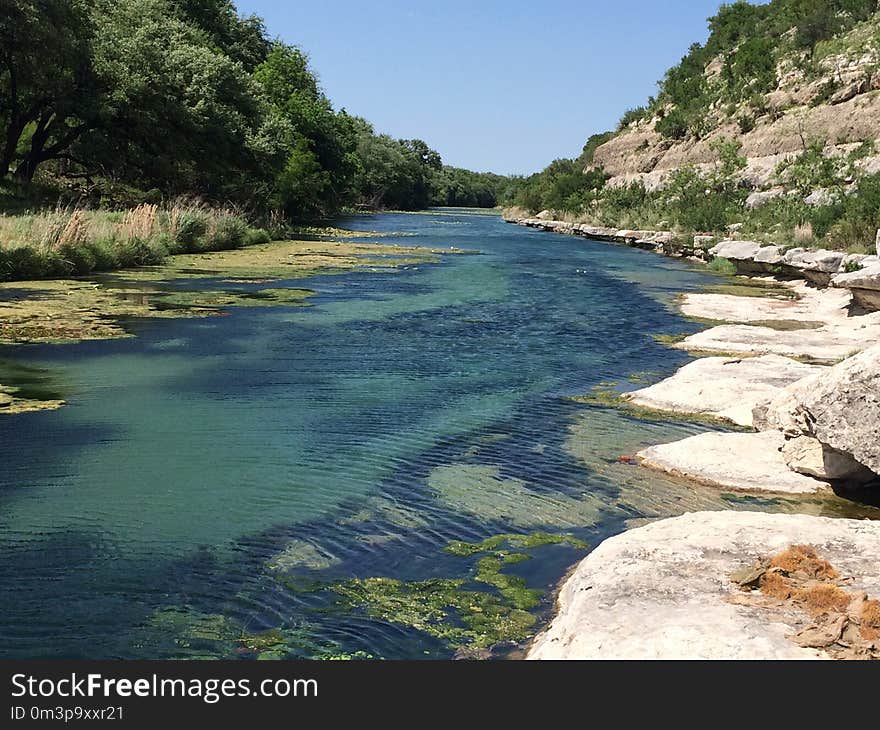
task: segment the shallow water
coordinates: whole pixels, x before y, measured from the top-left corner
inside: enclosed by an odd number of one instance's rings
[[[386,658],[448,657],[455,648],[408,626],[341,609],[324,593],[296,587],[302,581],[384,576],[407,580],[472,576],[473,564],[442,552],[451,540],[477,541],[501,532],[567,531],[593,544],[639,520],[701,508],[777,509],[835,513],[836,503],[746,499],[684,484],[617,462],[640,445],[691,434],[706,426],[684,423],[641,423],[615,411],[569,401],[603,381],[624,382],[633,372],[656,381],[686,362],[686,354],[656,344],[651,334],[695,331],[672,307],[673,295],[717,281],[710,273],[642,251],[506,225],[496,216],[455,210],[415,215],[357,216],[338,225],[390,234],[383,242],[480,251],[480,255],[449,255],[438,264],[299,279],[286,285],[317,290],[310,307],[234,308],[223,318],[132,321],[137,338],[59,346],[0,348],[0,358],[45,367],[70,404],[61,410],[0,418],[0,655],[7,657],[150,657],[250,655],[215,637],[218,624],[248,633],[279,627],[287,631],[287,656],[363,653]],[[538,547],[516,573],[548,593],[538,613],[545,619],[553,586],[584,551],[568,546]]]

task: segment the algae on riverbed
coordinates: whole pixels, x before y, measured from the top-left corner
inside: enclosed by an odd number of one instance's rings
[[[396,267],[437,261],[437,252],[423,248],[358,243],[286,241],[221,252],[172,256],[164,265],[116,272],[79,280],[19,281],[0,285],[0,344],[76,342],[129,336],[120,320],[135,317],[186,317],[215,315],[223,308],[238,306],[300,306],[312,292],[302,289],[281,287],[246,290],[237,285],[307,277],[316,273],[342,272],[358,268]],[[174,280],[220,278],[233,286],[209,291],[171,289],[166,285]]]
[[[525,528],[547,526],[570,528],[589,526],[597,520],[602,508],[601,502],[593,495],[584,495],[578,499],[560,494],[541,493],[530,489],[519,479],[502,477],[498,465],[451,464],[434,468],[428,476],[428,485],[442,501],[452,508],[475,516],[483,520],[498,521]]]
[[[0,361],[0,415],[16,414],[46,410],[54,410],[62,407],[65,403],[59,390],[55,387],[51,377],[46,370],[12,362]]]
[[[406,625],[443,641],[452,647],[467,647],[473,649],[485,649],[505,641],[520,641],[527,638],[536,621],[535,616],[527,611],[509,605],[499,597],[488,593],[462,589],[466,581],[459,579],[432,579],[423,581],[407,582],[385,577],[347,580],[331,588],[341,597],[341,605],[346,608],[361,608],[372,618]]]
[[[472,652],[488,649],[498,644],[521,641],[529,636],[537,619],[529,610],[538,606],[543,596],[543,590],[529,588],[523,578],[502,572],[505,568],[531,559],[531,555],[510,548],[531,549],[553,545],[567,544],[578,549],[587,549],[586,543],[570,535],[539,532],[525,535],[500,534],[475,543],[454,541],[445,548],[445,552],[458,557],[469,558],[480,555],[473,572],[473,581],[491,586],[498,594],[466,588],[468,581],[462,578],[437,578],[421,581],[406,582],[384,577],[347,580],[331,585],[329,589],[341,597],[341,607],[348,609],[362,609],[372,618],[406,625],[443,641],[451,647]]]

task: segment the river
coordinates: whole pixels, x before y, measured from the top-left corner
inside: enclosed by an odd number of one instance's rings
[[[354,578],[386,577],[401,581],[454,580],[466,590],[495,591],[477,576],[475,562],[443,550],[453,541],[477,542],[501,533],[565,532],[592,545],[643,518],[676,514],[693,507],[800,509],[781,500],[750,499],[693,488],[618,461],[640,445],[680,437],[706,426],[669,421],[639,422],[619,411],[571,400],[603,384],[660,379],[687,361],[688,355],[655,342],[651,334],[696,331],[673,307],[674,296],[717,280],[707,271],[648,252],[513,226],[488,213],[443,210],[346,218],[337,225],[389,234],[374,241],[478,251],[404,269],[325,275],[287,283],[316,290],[309,307],[234,308],[224,317],[130,321],[136,338],[0,349],[0,358],[47,367],[69,402],[62,410],[0,418],[0,655],[5,657],[140,658],[260,655],[300,657],[353,656],[396,658],[450,658],[460,642],[419,624],[457,623],[420,603],[420,615],[392,621],[386,605],[351,602],[351,592],[326,589]],[[542,595],[532,612],[538,629],[548,616],[555,584],[586,549],[569,544],[529,546],[505,571]]]

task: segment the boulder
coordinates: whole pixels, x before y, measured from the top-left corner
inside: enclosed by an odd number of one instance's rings
[[[711,432],[699,434],[676,442],[649,447],[636,453],[637,461],[646,467],[715,487],[732,490],[805,494],[819,492],[829,488],[827,483],[789,470],[780,452],[786,438],[777,430],[759,433],[725,433]]]
[[[865,309],[872,311],[880,309],[880,263],[871,263],[872,257],[867,257],[860,262],[861,269],[847,273],[840,273],[832,277],[830,286],[850,290],[856,303]]]
[[[783,263],[783,251],[781,247],[773,245],[769,246],[764,246],[754,255],[753,260],[756,263],[770,265],[777,265]]]
[[[684,366],[672,376],[654,385],[625,394],[624,398],[638,405],[658,410],[695,414],[702,414],[727,420],[746,427],[752,426],[753,410],[759,403],[771,401],[783,388],[803,378],[821,371],[821,367],[804,364],[791,359],[774,355],[760,357],[738,358],[707,357],[698,359]]]
[[[773,427],[791,437],[809,436],[816,439],[826,447],[849,455],[876,474],[880,474],[880,345],[875,345],[819,374],[810,376],[784,389],[769,405],[766,410],[760,409],[754,414],[755,422],[764,427]]]
[[[731,261],[751,261],[762,247],[760,243],[754,241],[734,240],[726,240],[719,243],[710,249],[710,253],[715,257],[727,259]]]
[[[771,200],[781,196],[784,192],[781,190],[772,190],[768,191],[753,192],[746,198],[745,205],[746,209],[751,210],[757,209]]]
[[[830,282],[831,286],[849,290],[855,304],[863,310],[873,312],[880,310],[880,260],[875,256],[865,256],[858,262],[861,268],[855,271],[846,272],[845,265],[841,268],[842,272],[832,277]]]
[[[834,204],[838,199],[837,195],[826,189],[819,189],[812,192],[804,198],[803,202],[808,206],[813,207],[820,207]]]
[[[536,215],[536,219],[543,221],[552,219],[552,213],[548,210],[543,210]]]
[[[859,271],[867,265],[871,265],[873,257],[862,254],[847,254],[843,259],[837,273],[849,273],[855,271]]]
[[[822,648],[802,647],[792,637],[811,625],[809,614],[790,602],[762,606],[758,596],[742,591],[730,576],[795,544],[809,544],[847,579],[846,591],[867,593],[870,598],[880,598],[880,522],[793,514],[772,514],[750,511],[697,512],[658,521],[605,540],[576,567],[561,589],[557,603],[557,613],[550,626],[532,642],[527,659],[823,659],[829,656]]]
[[[820,286],[828,286],[832,275],[837,274],[843,264],[846,254],[836,251],[820,250],[812,251],[801,248],[795,248],[786,252],[783,258],[786,265],[796,270],[797,274]]]
[[[673,345],[674,348],[690,352],[751,355],[758,354],[776,354],[788,357],[807,359],[817,363],[833,364],[862,349],[880,334],[880,323],[873,321],[862,327],[856,324],[850,325],[823,326],[819,329],[807,329],[786,331],[763,326],[734,324],[725,324],[696,333]]]
[[[802,248],[796,248],[788,251],[783,257],[786,264],[802,271],[813,271],[828,274],[836,274],[840,268],[845,256],[843,252],[823,250],[809,251]]]
[[[823,444],[815,438],[808,436],[798,436],[791,439],[786,440],[781,449],[782,456],[789,468],[799,473],[825,480],[863,483],[871,481],[876,477],[871,471],[856,461],[852,456],[842,453]]]

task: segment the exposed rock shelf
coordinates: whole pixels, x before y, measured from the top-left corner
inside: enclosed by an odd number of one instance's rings
[[[729,575],[753,564],[757,559],[780,551],[793,544],[813,545],[820,557],[831,562],[848,581],[848,590],[865,592],[874,599],[880,594],[880,522],[806,516],[727,511],[693,513],[637,528],[605,541],[579,564],[560,592],[557,615],[547,630],[536,638],[528,654],[528,659],[823,659],[829,656],[823,649],[800,647],[791,637],[808,626],[812,620],[801,610],[782,601],[760,600],[742,592]]]
[[[753,426],[753,409],[760,404],[769,402],[785,387],[805,377],[821,372],[823,368],[809,365],[787,358],[774,355],[760,357],[740,358],[709,357],[698,359],[682,368],[674,375],[654,385],[624,395],[625,399],[639,405],[657,410],[708,415],[748,427]]]
[[[676,442],[649,447],[638,452],[636,458],[643,466],[718,488],[741,491],[774,492],[797,494],[811,494],[828,489],[828,483],[791,470],[781,452],[786,437],[778,430],[758,433],[703,433]]]

